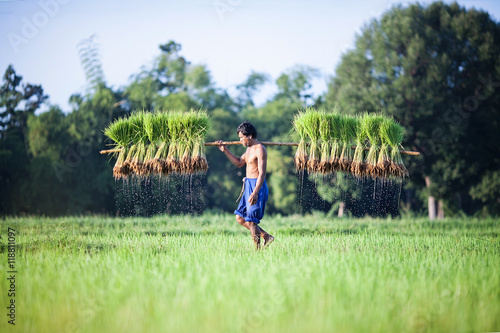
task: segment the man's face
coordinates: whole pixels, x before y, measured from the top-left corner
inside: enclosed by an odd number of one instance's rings
[[[238,135],[240,139],[240,141],[244,147],[245,145],[247,148],[250,140],[251,140],[251,136],[246,136],[244,135],[240,132],[238,132]]]

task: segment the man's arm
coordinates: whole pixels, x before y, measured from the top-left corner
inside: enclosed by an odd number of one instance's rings
[[[231,163],[240,168],[246,165],[246,161],[245,157],[246,153],[245,153],[239,158],[237,157],[229,151],[229,149],[224,145],[218,145],[219,149],[224,153]],[[220,140],[216,142],[222,142],[222,140]]]
[[[258,194],[261,188],[264,183],[267,169],[267,153],[266,149],[262,146],[260,147],[262,148],[257,151],[258,175],[255,188],[250,196],[248,202],[252,205],[256,204],[258,199]]]

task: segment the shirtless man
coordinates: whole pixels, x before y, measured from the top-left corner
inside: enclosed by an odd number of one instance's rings
[[[274,241],[274,237],[266,232],[258,225],[263,217],[265,208],[269,193],[265,178],[266,174],[267,160],[267,153],[266,149],[257,139],[257,132],[254,126],[250,123],[246,121],[238,126],[237,131],[241,143],[247,148],[245,153],[239,158],[232,154],[227,147],[223,145],[221,140],[217,141],[220,144],[219,149],[224,153],[231,163],[240,168],[246,165],[246,177],[244,180],[244,189],[242,197],[237,209],[234,213],[236,217],[237,222],[246,228],[250,231],[255,244],[256,249],[260,249],[260,237],[264,238],[264,248]]]

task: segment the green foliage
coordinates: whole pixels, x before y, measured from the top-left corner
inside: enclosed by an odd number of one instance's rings
[[[42,86],[28,83],[22,83],[22,77],[17,75],[12,65],[9,65],[4,74],[0,88],[0,215],[29,211],[30,203],[25,185],[30,184],[30,170],[28,166],[30,162],[30,149],[27,134],[28,130],[28,122],[35,112],[48,97],[44,95]],[[43,134],[54,135],[48,131]],[[44,149],[38,145],[37,149]]]
[[[247,78],[243,83],[236,86],[240,93],[238,97],[238,104],[242,107],[254,107],[253,98],[255,94],[263,85],[269,81],[269,75],[252,71]]]
[[[500,171],[491,171],[486,173],[478,184],[471,188],[469,192],[473,199],[479,200],[485,204],[485,205],[481,214],[487,216],[493,215],[498,216],[500,215]]]
[[[70,135],[67,130],[67,123],[65,114],[57,107],[51,107],[50,111],[40,114],[39,116],[31,115],[29,116],[27,124],[28,130],[28,139],[30,151],[33,157],[44,156],[48,157],[53,160],[58,160],[60,157],[60,152],[63,151],[70,137]]]
[[[411,150],[417,150],[423,153],[422,157],[409,159],[407,165],[411,173],[411,187],[426,192],[424,179],[427,175],[432,181],[431,194],[456,209],[471,213],[481,208],[482,202],[470,200],[469,191],[500,166],[499,134],[500,104],[500,94],[496,93],[500,76],[500,27],[487,13],[473,9],[467,10],[456,3],[450,4],[436,2],[428,5],[414,4],[407,6],[395,6],[380,17],[369,22],[356,39],[355,48],[345,53],[329,85],[326,102],[329,107],[337,106],[349,113],[382,111],[385,115],[391,116],[407,129],[403,145]]]
[[[159,106],[157,106],[160,96],[158,93],[159,89],[160,89],[158,84],[150,74],[144,71],[140,74],[135,76],[133,82],[131,82],[125,91],[125,95],[130,103],[132,109],[141,109],[152,110],[158,107],[163,107],[164,102]]]
[[[188,110],[192,108],[200,108],[201,103],[194,100],[194,98],[185,92],[180,92],[173,94],[169,94],[165,97],[159,96],[156,103],[154,103],[156,109],[163,110]]]
[[[320,75],[319,70],[309,66],[295,66],[286,72],[280,75],[276,81],[278,92],[274,99],[279,99],[284,98],[293,101],[307,102],[307,99],[312,97],[311,93],[308,91],[312,86],[312,80]],[[306,105],[302,105],[303,108]]]
[[[268,149],[268,165],[267,169],[269,190],[272,200],[269,200],[267,210],[271,212],[278,212],[286,215],[299,212],[297,206],[297,196],[298,180],[296,175],[290,167],[293,162],[291,155],[288,151],[283,151],[280,149]]]
[[[192,66],[186,75],[185,81],[186,85],[193,89],[197,90],[201,90],[210,86],[211,84],[211,77],[210,73],[207,68],[203,65],[196,65]]]
[[[135,110],[139,109],[148,110],[188,110],[192,108],[198,109],[202,108],[209,109],[213,107],[213,101],[219,98],[217,91],[212,86],[211,77],[210,73],[205,66],[199,65],[192,65],[180,54],[181,48],[180,44],[171,41],[168,43],[160,46],[161,54],[155,59],[151,68],[143,68],[139,74],[133,76],[133,80],[129,86],[125,89],[125,95],[130,104],[130,109]]]

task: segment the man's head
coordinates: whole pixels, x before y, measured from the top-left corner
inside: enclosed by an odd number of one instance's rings
[[[257,130],[250,122],[246,121],[239,125],[237,129],[237,133],[240,138],[240,140],[244,146],[248,146],[250,140],[252,139],[256,139],[257,137]]]

